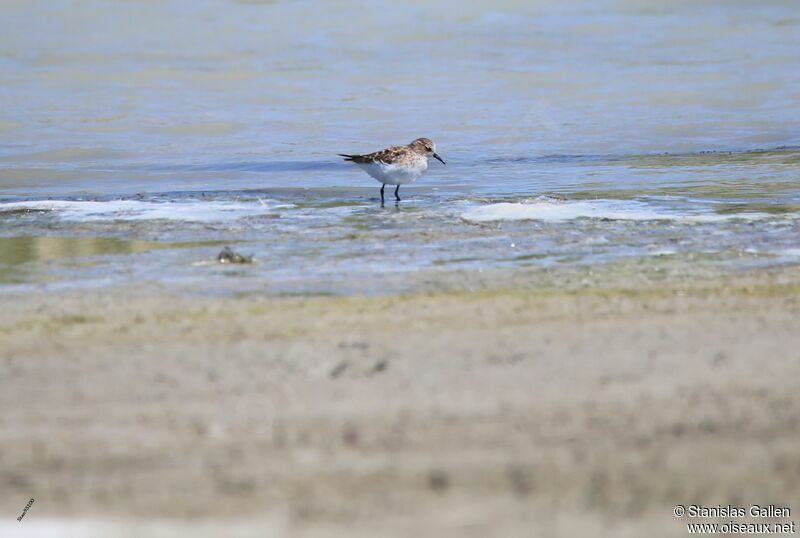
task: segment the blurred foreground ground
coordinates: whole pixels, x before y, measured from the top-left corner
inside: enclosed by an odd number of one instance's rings
[[[104,290],[0,297],[0,511],[3,534],[26,536],[686,536],[686,521],[672,516],[675,504],[774,504],[800,511],[800,443],[798,382],[800,372],[800,270],[788,269],[705,282],[693,289],[670,287],[628,289],[596,287],[585,290],[491,290],[381,297],[190,298],[137,290]],[[21,523],[16,520],[30,497],[36,500]]]

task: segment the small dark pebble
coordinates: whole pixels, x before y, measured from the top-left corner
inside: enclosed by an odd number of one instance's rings
[[[359,434],[357,429],[353,426],[348,426],[344,428],[342,435],[342,440],[344,444],[351,447],[357,445],[359,441]]]
[[[443,492],[448,488],[450,484],[448,475],[444,471],[440,470],[432,470],[428,475],[428,483],[430,488],[435,491],[439,492]]]
[[[676,437],[680,437],[686,434],[687,429],[685,425],[681,423],[677,423],[673,425],[672,424],[671,431],[672,435]]]
[[[707,418],[702,421],[699,425],[700,430],[706,433],[715,433],[718,429],[718,424],[714,419]]]
[[[219,263],[244,264],[253,263],[253,256],[248,256],[237,253],[233,251],[230,247],[227,246],[218,254],[217,259]]]
[[[529,474],[525,468],[518,466],[511,466],[507,472],[512,491],[518,497],[526,497],[530,495],[533,490],[533,485]]]
[[[346,361],[342,361],[337,364],[330,372],[330,377],[335,378],[339,377],[348,367],[350,365]]]

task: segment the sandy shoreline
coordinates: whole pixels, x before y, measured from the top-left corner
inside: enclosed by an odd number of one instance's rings
[[[622,288],[487,290],[376,297],[194,298],[127,289],[1,296],[0,332],[3,378],[0,393],[0,512],[14,522],[30,497],[37,499],[22,524],[64,519],[122,521],[139,527],[139,535],[202,535],[193,524],[218,525],[241,535],[360,536],[500,536],[681,536],[687,523],[672,516],[674,504],[789,505],[800,496],[797,380],[800,376],[800,269],[789,269],[706,282],[692,290],[676,286]]]

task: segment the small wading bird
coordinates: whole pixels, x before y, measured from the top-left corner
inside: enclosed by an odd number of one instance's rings
[[[447,164],[435,151],[435,145],[429,138],[418,138],[407,145],[390,147],[373,153],[361,155],[352,154],[340,154],[346,161],[355,163],[372,177],[382,184],[380,191],[382,206],[384,202],[384,190],[386,185],[396,185],[395,196],[397,202],[401,201],[399,194],[400,185],[412,183],[424,174],[428,167],[428,158],[433,157],[443,164]]]

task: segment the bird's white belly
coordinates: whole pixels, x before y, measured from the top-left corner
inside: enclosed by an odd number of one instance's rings
[[[412,183],[418,179],[427,169],[427,162],[423,159],[410,165],[388,164],[377,162],[358,165],[372,177],[381,183],[392,185],[399,185]]]

